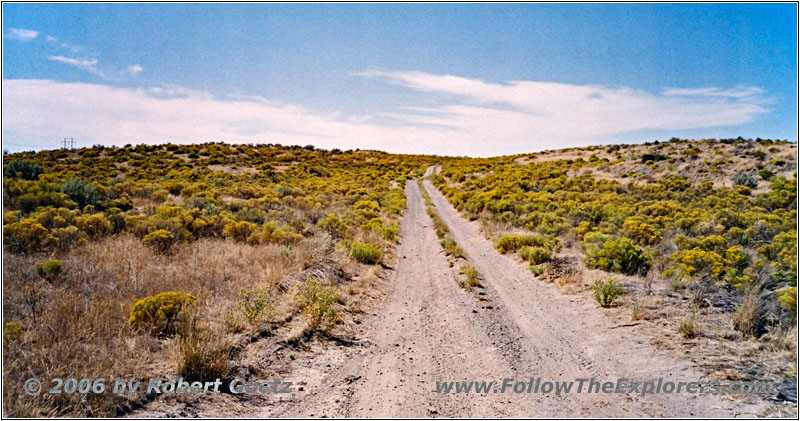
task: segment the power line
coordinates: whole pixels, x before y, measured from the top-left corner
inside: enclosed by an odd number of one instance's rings
[[[67,149],[69,144],[69,148],[70,150],[74,149],[74,138],[70,137],[69,138],[65,137],[62,142],[62,147],[63,149]]]

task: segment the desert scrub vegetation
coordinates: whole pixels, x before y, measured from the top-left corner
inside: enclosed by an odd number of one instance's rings
[[[153,334],[169,334],[178,332],[180,322],[187,322],[190,317],[189,309],[195,302],[195,297],[184,292],[175,291],[158,294],[154,296],[148,297],[135,301],[131,307],[129,322],[131,326],[149,331]]]
[[[341,297],[339,280],[365,270],[349,247],[357,242],[378,249],[383,259],[390,258],[397,236],[399,218],[405,206],[404,182],[421,174],[430,158],[368,151],[319,150],[311,147],[209,143],[192,145],[144,145],[30,152],[6,155],[3,170],[3,236],[4,322],[24,333],[4,335],[4,413],[11,416],[113,416],[125,412],[130,403],[119,397],[98,395],[88,397],[41,395],[34,399],[22,394],[15,383],[28,377],[96,377],[97,371],[132,380],[183,375],[201,378],[235,369],[245,336],[280,328],[287,322],[312,323],[318,318],[291,317],[302,312],[294,299],[294,285],[303,283],[310,272]],[[358,308],[361,295],[348,296],[347,304]],[[62,262],[60,274],[47,260]],[[369,260],[375,260],[376,251],[369,247]],[[218,346],[203,345],[212,336]],[[337,301],[331,309],[346,309]]]
[[[352,242],[350,246],[351,255],[359,262],[367,264],[376,264],[381,262],[383,257],[383,250],[379,247],[372,244],[365,244],[356,242]]]
[[[442,160],[440,172],[431,181],[463,216],[479,222],[500,253],[517,252],[522,259],[530,261],[534,276],[548,272],[548,247],[538,244],[525,244],[530,238],[559,239],[565,248],[560,252],[549,251],[550,260],[569,259],[585,278],[597,279],[601,271],[615,273],[621,284],[649,300],[669,302],[669,312],[654,305],[647,309],[649,319],[670,318],[670,334],[696,335],[696,319],[682,329],[678,327],[692,315],[712,320],[700,339],[713,342],[715,347],[750,346],[748,341],[757,341],[756,346],[772,347],[773,338],[792,335],[797,315],[797,144],[767,139],[707,139],[696,141],[675,138],[665,142],[566,149],[492,158],[453,158]],[[588,296],[609,288],[580,282],[575,288]],[[685,297],[684,303],[670,297]]]
[[[607,308],[613,306],[615,301],[621,296],[625,294],[624,288],[620,283],[610,279],[601,280],[603,279],[595,281],[593,285],[593,294],[595,299],[601,307]]]
[[[325,282],[314,279],[310,279],[298,285],[298,289],[294,296],[294,298],[302,314],[307,317],[312,327],[317,328],[327,329],[335,322],[338,313],[336,307],[339,297],[335,288],[331,285]]]

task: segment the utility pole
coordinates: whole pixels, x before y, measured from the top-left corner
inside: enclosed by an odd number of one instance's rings
[[[65,137],[62,142],[62,147],[63,149],[67,149],[68,148],[67,144],[68,145],[70,150],[74,149],[74,138],[70,137],[69,138]]]

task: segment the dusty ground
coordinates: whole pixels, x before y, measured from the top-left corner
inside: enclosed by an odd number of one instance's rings
[[[264,363],[275,377],[294,382],[291,394],[243,398],[225,395],[190,403],[158,400],[133,416],[162,416],[169,413],[180,416],[333,417],[711,417],[757,416],[766,411],[764,401],[736,399],[726,396],[677,394],[640,397],[627,394],[527,394],[500,393],[440,394],[435,392],[437,381],[502,381],[505,377],[527,382],[532,376],[551,381],[569,381],[593,377],[602,382],[625,378],[644,381],[661,377],[666,381],[689,382],[704,378],[688,361],[677,359],[653,347],[645,334],[606,315],[586,298],[560,294],[554,286],[534,279],[524,265],[498,253],[479,231],[478,223],[462,219],[443,196],[426,181],[425,185],[443,219],[475,268],[480,272],[488,302],[481,302],[457,285],[458,275],[439,245],[415,181],[406,186],[408,208],[404,216],[396,263],[385,285],[389,292],[382,306],[365,316],[353,341],[313,343],[311,352],[298,353],[277,341],[264,345]]]

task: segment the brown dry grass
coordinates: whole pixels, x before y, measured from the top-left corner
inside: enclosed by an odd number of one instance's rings
[[[66,272],[56,283],[49,283],[35,276],[33,267],[36,262],[45,260],[51,256],[21,256],[5,253],[3,259],[4,322],[18,322],[26,329],[21,341],[4,341],[3,390],[5,416],[26,417],[53,416],[115,416],[131,404],[124,398],[110,393],[82,395],[55,395],[43,393],[33,398],[23,394],[21,384],[32,376],[43,381],[54,377],[91,379],[116,377],[130,381],[156,377],[177,377],[178,373],[196,368],[216,373],[222,372],[224,349],[221,344],[242,342],[236,338],[266,327],[250,326],[236,306],[238,295],[243,288],[267,287],[277,299],[276,320],[284,320],[296,311],[289,292],[278,287],[282,281],[297,276],[307,268],[320,266],[323,259],[344,261],[354,270],[360,268],[345,257],[327,250],[329,245],[315,240],[296,246],[291,250],[275,245],[252,246],[221,240],[206,239],[178,246],[169,256],[155,254],[133,236],[126,235],[89,243],[63,256],[53,256],[62,260]],[[184,291],[197,297],[195,336],[188,336],[182,341],[172,338],[157,338],[131,328],[128,324],[131,304],[136,300],[168,291]],[[370,287],[366,284],[355,286],[345,294],[349,304]],[[198,340],[209,339],[208,334],[215,337],[209,350],[199,346]],[[38,297],[36,322],[27,301]]]

